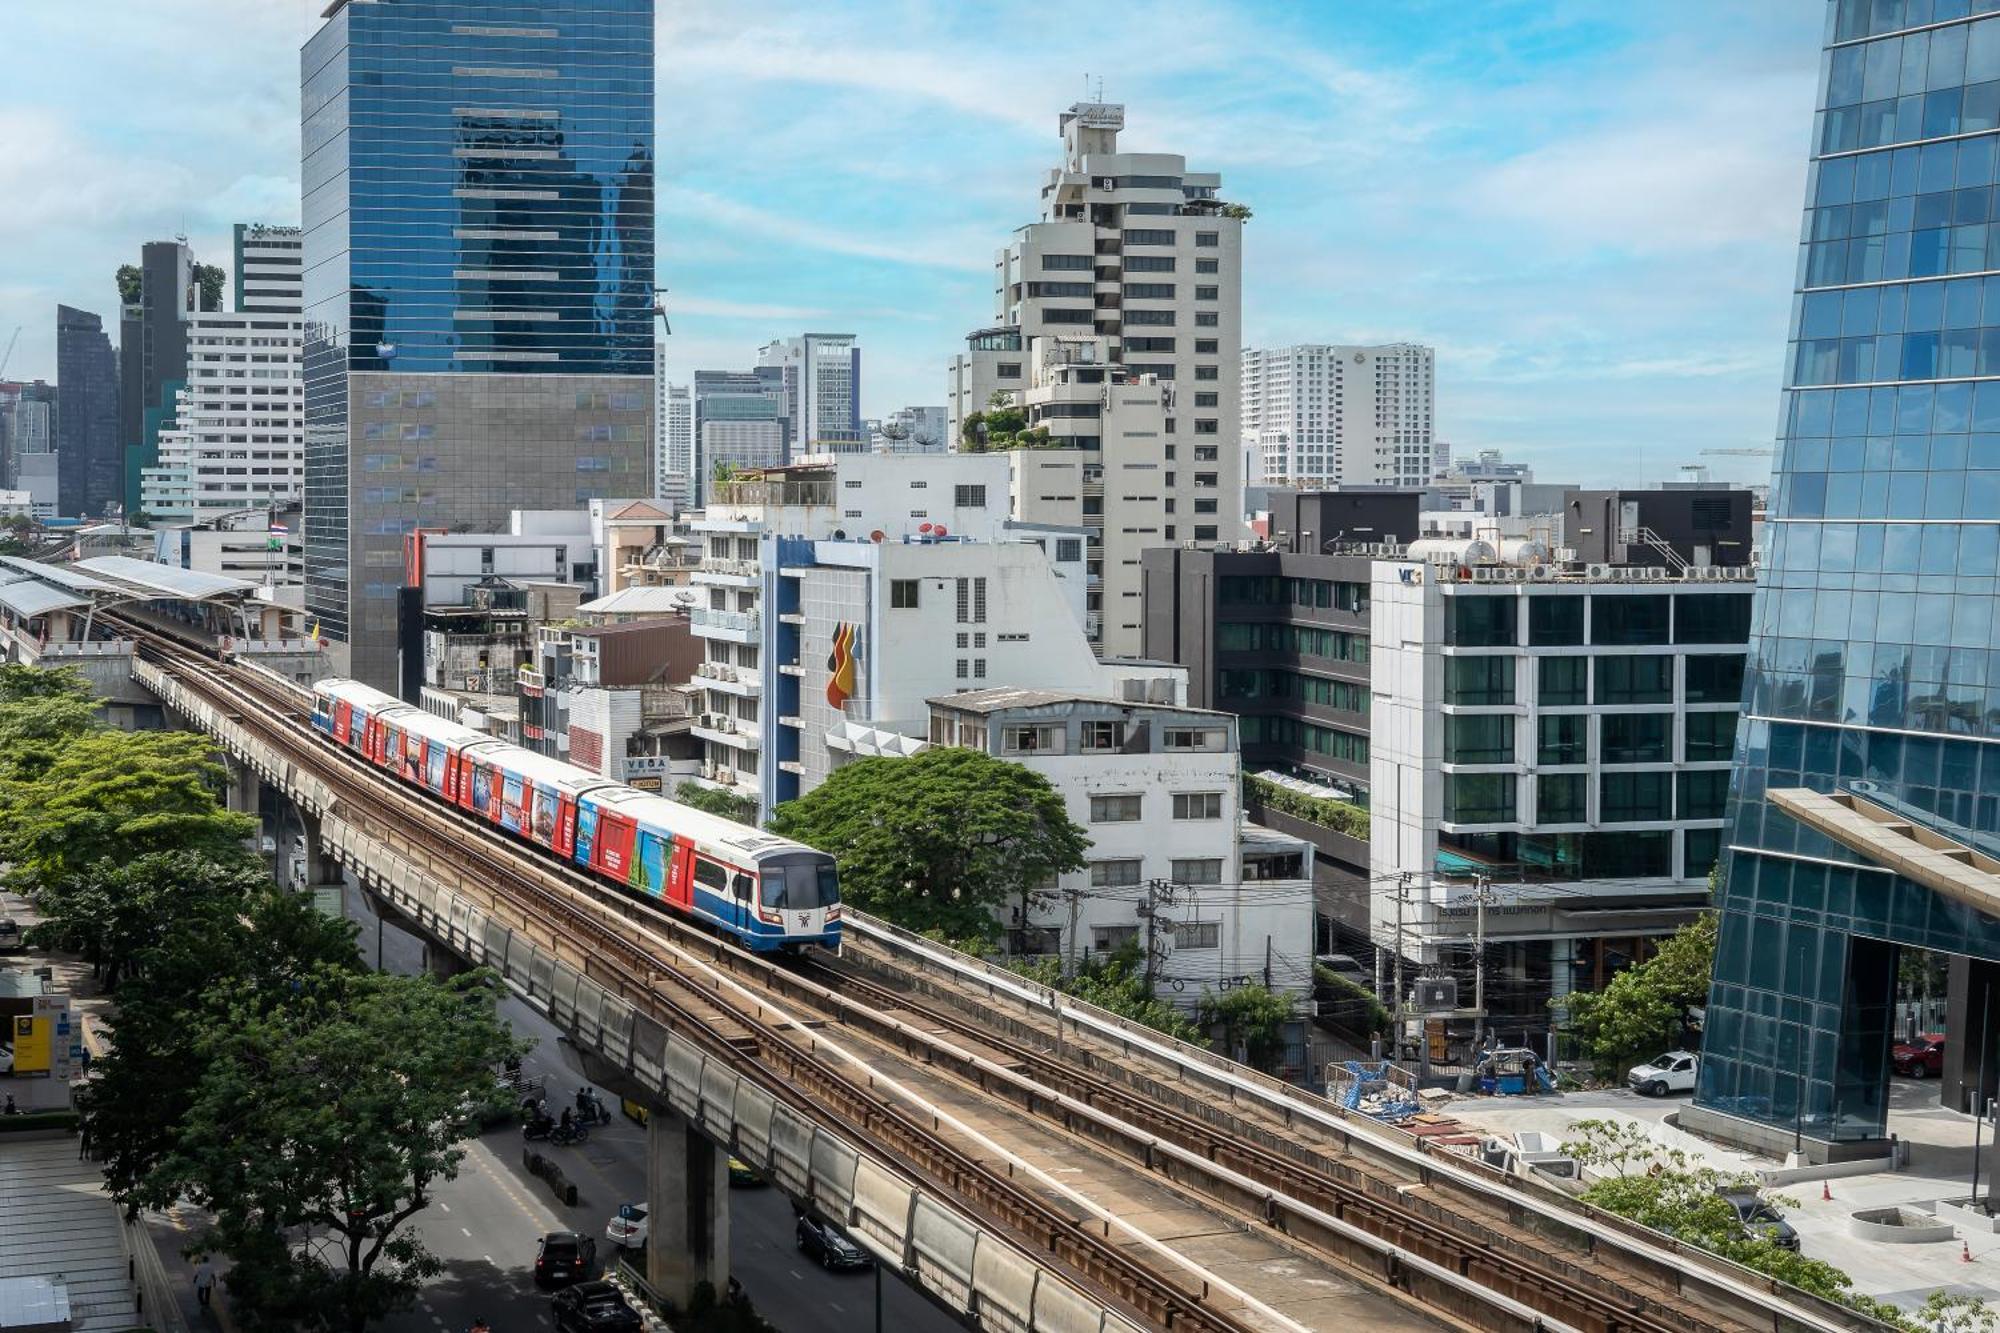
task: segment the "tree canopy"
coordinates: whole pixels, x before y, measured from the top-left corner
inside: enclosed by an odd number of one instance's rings
[[[754,798],[685,780],[675,790],[671,798],[681,804],[742,823],[755,825],[759,802]]]
[[[1085,958],[1072,975],[1064,976],[1060,959],[1050,957],[1011,960],[1008,965],[1024,977],[1179,1039],[1201,1044],[1204,1033],[1179,1010],[1153,995],[1144,980],[1140,945],[1130,940],[1115,951]]]
[[[1089,842],[1046,779],[1024,767],[965,747],[935,747],[908,758],[868,758],[842,767],[805,797],[778,805],[769,824],[773,831],[833,854],[840,863],[844,897],[855,905],[911,929],[940,931],[959,940],[990,937],[996,912],[1014,901],[1029,903],[1061,874],[1081,868]]]
[[[1204,992],[1197,1010],[1197,1022],[1204,1028],[1222,1027],[1221,1039],[1224,1052],[1258,1069],[1271,1073],[1284,1052],[1284,1024],[1293,1016],[1291,1000],[1260,985],[1238,986],[1222,992]]]
[[[1576,992],[1555,1001],[1569,1009],[1565,1030],[1580,1041],[1583,1052],[1604,1079],[1619,1079],[1632,1065],[1685,1041],[1689,1009],[1706,1004],[1716,943],[1717,919],[1714,912],[1708,912],[1663,941],[1654,957],[1620,972],[1601,992]]]

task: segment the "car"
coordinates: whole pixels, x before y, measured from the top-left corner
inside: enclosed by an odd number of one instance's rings
[[[1779,1212],[1761,1197],[1753,1187],[1717,1189],[1717,1194],[1733,1208],[1746,1239],[1765,1239],[1779,1248],[1797,1252],[1800,1245],[1798,1234]]]
[[[10,917],[0,917],[0,950],[11,951],[20,949],[22,945],[22,929],[16,920]]]
[[[1912,1043],[1897,1043],[1892,1049],[1892,1063],[1896,1073],[1920,1080],[1942,1074],[1945,1036],[1939,1032],[1922,1036]]]
[[[768,1183],[751,1166],[732,1154],[728,1158],[727,1165],[730,1185],[734,1187],[760,1187]]]
[[[874,1260],[836,1225],[809,1215],[801,1215],[797,1221],[795,1232],[797,1246],[800,1251],[829,1271],[863,1271],[873,1267]]]
[[[1631,1069],[1627,1076],[1627,1084],[1642,1095],[1663,1096],[1670,1092],[1692,1091],[1696,1083],[1699,1056],[1683,1050],[1666,1052]]]
[[[595,1239],[569,1230],[546,1233],[540,1240],[533,1275],[537,1287],[567,1286],[588,1280],[594,1267],[596,1248]]]
[[[638,1333],[644,1326],[641,1316],[628,1304],[619,1288],[610,1281],[595,1280],[580,1283],[557,1294],[550,1303],[556,1333]]]
[[[1316,969],[1324,969],[1345,980],[1368,989],[1373,989],[1374,979],[1353,956],[1340,953],[1316,954],[1314,964]]]
[[[647,1209],[643,1204],[628,1203],[620,1206],[618,1213],[607,1223],[606,1236],[611,1243],[623,1249],[640,1249],[646,1245],[648,1236]]]

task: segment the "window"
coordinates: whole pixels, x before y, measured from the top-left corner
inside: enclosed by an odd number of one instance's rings
[[[1679,643],[1724,644],[1740,644],[1748,641],[1751,612],[1751,595],[1744,593],[1722,594],[1680,594],[1675,596],[1675,641]]]
[[[1096,860],[1090,863],[1090,885],[1095,888],[1136,886],[1141,882],[1142,863],[1139,859]]]
[[[1582,705],[1587,702],[1588,659],[1581,657],[1541,657],[1538,668],[1538,702],[1543,706],[1569,706]]]
[[[1683,820],[1704,819],[1719,819],[1723,817],[1730,775],[1728,770],[1707,770],[1695,772],[1685,772],[1678,775],[1679,796],[1678,817]]]
[[[958,508],[984,508],[986,504],[986,487],[982,485],[956,485],[954,489],[954,506]]]
[[[1673,658],[1666,656],[1643,655],[1596,658],[1596,683],[1594,702],[1601,705],[1655,704],[1672,702]]]
[[[1726,761],[1732,757],[1737,716],[1736,712],[1687,712],[1684,721],[1684,760],[1688,762]]]
[[[1218,354],[1219,340],[1213,339],[1196,339],[1195,344],[1195,350],[1197,355],[1213,355]]]
[[[1450,599],[1451,606],[1447,628],[1447,645],[1463,647],[1480,647],[1513,646],[1517,643],[1516,620],[1517,599],[1511,596],[1457,596]]]
[[[1219,949],[1220,922],[1184,922],[1175,924],[1172,929],[1176,949]],[[1219,882],[1186,880],[1190,883]],[[1174,862],[1176,866],[1197,863]],[[1176,873],[1175,879],[1182,878]]]
[[[1448,773],[1444,776],[1444,800],[1443,819],[1450,823],[1479,823],[1512,822],[1516,816],[1516,777],[1512,774],[1480,774]]]
[[[1133,255],[1125,258],[1122,265],[1127,273],[1145,272],[1149,273],[1166,272],[1173,272],[1177,264],[1174,256]]]
[[[1574,774],[1542,774],[1537,779],[1537,806],[1536,817],[1538,823],[1587,823],[1588,774]]]
[[[1219,368],[1212,365],[1198,365],[1195,369],[1195,379],[1199,381],[1213,381],[1219,379]]]
[[[1173,246],[1176,234],[1170,229],[1125,229],[1122,234],[1122,243],[1127,246]]]
[[[1076,563],[1082,559],[1082,549],[1081,540],[1076,538],[1058,538],[1056,545],[1056,558],[1059,563]]]
[[[1218,792],[1177,793],[1172,796],[1172,817],[1176,820],[1219,820],[1222,816],[1222,794]]]
[[[1219,858],[1196,858],[1192,859],[1172,859],[1170,877],[1177,883],[1200,885],[1214,885],[1222,883],[1223,861]]]
[[[1509,656],[1455,656],[1446,659],[1445,702],[1454,705],[1477,706],[1505,705],[1514,703],[1514,675],[1515,659]]]
[[[915,579],[892,579],[891,584],[891,609],[916,609],[919,605],[919,581]]]
[[[1197,300],[1219,300],[1219,287],[1211,285],[1198,285],[1195,290],[1195,296]]]
[[[1683,875],[1691,879],[1707,876],[1720,860],[1722,829],[1691,829],[1683,834],[1684,858]]]
[[[1175,295],[1175,283],[1141,282],[1128,282],[1123,285],[1123,295],[1129,299],[1172,300]]]
[[[1020,378],[1022,374],[1022,363],[996,363],[996,377],[1001,378]]]
[[[1670,761],[1668,738],[1670,715],[1661,713],[1619,713],[1601,715],[1601,761],[1606,764],[1661,763]]]
[[[1090,819],[1091,823],[1134,822],[1141,819],[1142,796],[1137,794],[1119,794],[1115,795],[1091,795],[1090,800]]]
[[[1163,327],[1171,327],[1174,323],[1174,312],[1170,310],[1128,309],[1123,312],[1123,322],[1127,325],[1137,325]]]
[[[1537,763],[1544,766],[1588,763],[1588,716],[1583,714],[1543,714],[1538,719]]]
[[[1580,597],[1560,597],[1545,595],[1529,598],[1529,642],[1532,647],[1580,645],[1584,642],[1584,600]]]
[[[1087,299],[1093,295],[1093,283],[1080,281],[1044,281],[1026,283],[1029,298],[1070,298]]]
[[[1042,271],[1094,271],[1096,262],[1095,255],[1044,254],[1041,258]]]
[[[1219,244],[1219,233],[1212,231],[1197,231],[1195,235],[1195,245],[1199,248],[1216,248]]]
[[[1166,728],[1163,735],[1163,748],[1169,750],[1191,750],[1209,752],[1220,752],[1226,749],[1226,730],[1219,728]]]
[[[1010,726],[1002,729],[1002,754],[1060,754],[1064,752],[1064,730],[1058,725],[1033,725]]]
[[[1092,951],[1099,953],[1114,953],[1137,942],[1138,930],[1136,925],[1092,926]]]
[[[704,858],[697,857],[692,876],[697,883],[717,892],[726,892],[728,887],[728,873],[719,865]]]
[[[1686,701],[1690,703],[1740,703],[1742,699],[1745,658],[1739,654],[1723,655],[1691,655],[1686,658]]]
[[[1607,645],[1647,645],[1667,643],[1671,599],[1665,595],[1600,595],[1592,596],[1592,643]]]
[[[1197,258],[1195,262],[1197,274],[1219,274],[1219,260],[1212,258]]]
[[[1203,310],[1195,312],[1194,319],[1197,327],[1219,327],[1219,312]]]
[[[1114,721],[1086,721],[1080,725],[1081,746],[1084,751],[1104,751],[1121,749],[1124,743],[1124,724]]]
[[[1199,435],[1214,435],[1219,433],[1219,419],[1207,419],[1197,418],[1194,422],[1194,432]]]
[[[1446,717],[1445,762],[1457,764],[1505,764],[1514,762],[1514,719],[1512,715],[1454,715]]]
[[[1195,404],[1196,408],[1208,407],[1212,408],[1219,406],[1219,394],[1214,392],[1196,392],[1195,397]]]
[[[1601,776],[1600,822],[1664,821],[1673,819],[1672,773],[1648,772],[1606,773]]]

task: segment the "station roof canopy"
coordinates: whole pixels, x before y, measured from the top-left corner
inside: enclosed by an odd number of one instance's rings
[[[126,556],[103,556],[77,561],[74,567],[117,584],[107,582],[97,585],[105,590],[120,591],[116,584],[128,585],[156,597],[190,601],[249,596],[257,590],[258,584],[238,578],[185,569]],[[34,572],[41,574],[45,569],[62,567],[44,566]]]
[[[0,604],[21,618],[32,618],[59,610],[84,608],[91,604],[90,599],[23,576],[17,580],[0,585]]]
[[[0,567],[23,576],[30,576],[77,593],[118,593],[125,590],[75,567],[9,556],[0,556]]]

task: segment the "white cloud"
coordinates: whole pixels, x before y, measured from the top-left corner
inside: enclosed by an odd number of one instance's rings
[[[656,198],[659,215],[698,219],[728,228],[736,228],[809,249],[899,264],[990,272],[993,242],[980,251],[967,239],[913,231],[903,236],[866,234],[759,207],[702,190],[663,187]]]

